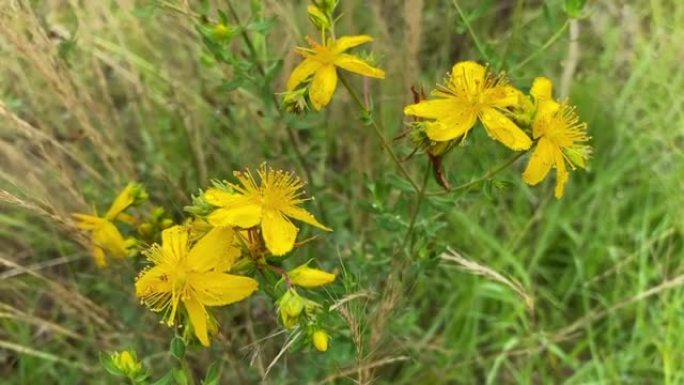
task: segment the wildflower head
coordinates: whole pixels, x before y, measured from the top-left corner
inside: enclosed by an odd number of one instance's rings
[[[349,49],[373,40],[371,36],[363,35],[356,36],[346,36],[335,39],[330,39],[320,44],[309,38],[308,41],[310,48],[297,47],[297,52],[305,58],[293,71],[287,83],[287,91],[293,91],[301,84],[311,78],[310,84],[307,86],[309,98],[314,109],[319,110],[326,106],[330,101],[336,89],[338,80],[337,69],[342,69],[365,76],[384,79],[385,72],[372,66],[367,62],[356,56],[345,53]]]
[[[523,174],[523,180],[530,185],[535,185],[542,181],[552,168],[556,168],[556,183],[554,195],[557,199],[563,197],[564,187],[569,177],[566,164],[573,170],[577,167],[586,168],[587,161],[591,153],[590,147],[586,144],[590,139],[586,132],[587,128],[586,123],[581,122],[574,108],[565,103],[559,103],[553,100],[551,82],[545,78],[536,78],[531,91],[536,105],[536,112],[532,124],[533,137],[538,140],[526,169]]]
[[[323,286],[332,283],[335,279],[335,275],[324,271],[308,267],[308,264],[304,264],[286,273],[291,283],[295,285],[307,288],[313,288]]]
[[[129,254],[129,250],[132,244],[125,239],[114,223],[117,220],[131,224],[135,223],[135,219],[122,212],[132,205],[140,203],[149,198],[143,186],[136,183],[130,183],[116,196],[103,218],[93,214],[76,213],[72,214],[78,228],[90,232],[91,242],[91,254],[97,266],[102,268],[107,266],[106,253],[117,258],[126,258]]]
[[[292,218],[314,226],[326,231],[332,230],[317,221],[313,215],[299,206],[305,199],[302,192],[303,182],[292,173],[268,168],[263,163],[257,172],[259,179],[258,183],[250,171],[238,172],[234,173],[240,184],[230,184],[233,193],[216,188],[209,188],[204,195],[206,201],[217,207],[208,217],[208,221],[215,226],[233,226],[245,229],[259,227],[267,248],[273,255],[280,256],[285,254],[292,250],[299,229],[288,218]]]
[[[430,139],[437,142],[447,141],[466,136],[477,120],[481,122],[489,136],[513,150],[527,150],[532,144],[530,139],[510,118],[508,109],[519,104],[521,92],[509,86],[503,74],[495,75],[488,72],[486,68],[472,61],[466,61],[455,64],[446,83],[440,86],[431,94],[437,98],[423,101],[405,107],[404,114],[427,119],[424,126],[425,132]]]
[[[325,352],[328,350],[330,337],[323,329],[318,329],[313,332],[312,339],[313,344],[316,349],[321,352]]]
[[[232,244],[234,234],[232,229],[227,227],[215,227],[191,246],[189,239],[189,229],[181,226],[174,226],[162,231],[162,245],[154,245],[145,253],[153,265],[141,273],[136,281],[136,294],[146,306],[156,312],[162,312],[167,325],[174,325],[181,304],[184,309],[199,341],[205,346],[209,345],[208,329],[212,321],[206,307],[227,305],[241,300],[251,295],[257,288],[258,284],[253,278],[227,274],[239,253]]]

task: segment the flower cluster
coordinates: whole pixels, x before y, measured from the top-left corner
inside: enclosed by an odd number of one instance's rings
[[[97,265],[104,268],[107,264],[106,255],[121,258],[135,256],[132,246],[152,241],[152,246],[141,251],[150,264],[138,275],[135,284],[135,294],[149,309],[162,314],[163,321],[169,326],[182,325],[192,332],[203,346],[210,346],[210,336],[217,333],[219,325],[209,309],[238,302],[254,294],[263,283],[256,278],[265,277],[265,284],[273,286],[265,292],[272,296],[283,324],[288,330],[300,325],[308,331],[313,346],[322,351],[321,332],[317,316],[323,309],[322,305],[297,293],[297,287],[308,289],[320,287],[332,283],[336,278],[334,274],[310,267],[309,263],[287,270],[281,266],[296,246],[299,229],[291,219],[311,225],[325,231],[331,231],[300,205],[310,199],[304,197],[302,182],[294,173],[271,169],[262,163],[255,176],[248,170],[234,173],[237,182],[217,183],[196,198],[196,205],[187,209],[194,216],[177,226],[166,216],[163,208],[155,207],[145,218],[123,213],[129,207],[147,198],[142,185],[131,183],[118,195],[105,215],[74,214],[78,227],[90,232],[94,258]],[[121,221],[138,230],[137,237],[126,240],[114,222]],[[128,359],[125,354],[116,358]]]
[[[555,198],[562,198],[568,177],[568,168],[585,168],[591,151],[586,143],[590,138],[586,133],[586,124],[580,122],[574,108],[554,100],[551,93],[551,81],[543,77],[535,78],[529,97],[511,84],[504,73],[491,73],[487,67],[472,61],[463,61],[455,64],[446,80],[432,91],[433,98],[427,99],[416,94],[416,103],[405,106],[404,114],[415,119],[411,124],[411,138],[418,148],[424,150],[430,157],[439,183],[448,190],[449,186],[442,173],[442,157],[459,143],[467,138],[468,134],[479,122],[488,136],[515,152],[532,152],[528,166],[523,175],[523,181],[530,185],[535,185],[545,178],[552,168],[556,169]],[[335,91],[341,69],[372,78],[384,79],[386,73],[358,57],[345,52],[350,49],[374,39],[367,35],[335,37],[335,19],[333,15],[338,2],[334,0],[324,1],[313,1],[308,8],[309,18],[321,33],[322,44],[306,37],[311,48],[296,48],[296,52],[305,58],[291,71],[283,98],[284,109],[297,113],[306,111],[310,106],[319,111],[329,104]]]
[[[568,175],[566,163],[573,169],[577,166],[584,169],[591,150],[585,143],[590,139],[586,133],[586,123],[580,123],[574,108],[553,100],[551,92],[552,88],[550,79],[540,77],[535,79],[529,97],[509,84],[504,74],[493,75],[483,65],[470,61],[455,63],[446,82],[431,93],[435,98],[406,106],[403,113],[421,119],[413,123],[415,130],[414,140],[434,156],[442,156],[444,150],[451,148],[454,141],[462,141],[479,120],[489,136],[514,151],[528,151],[534,144],[534,150],[522,180],[531,185],[535,185],[545,178],[552,167],[557,171],[555,194],[556,198],[562,197]]]

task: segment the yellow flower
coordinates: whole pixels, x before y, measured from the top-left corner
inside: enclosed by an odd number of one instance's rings
[[[206,307],[227,305],[241,300],[249,296],[257,289],[258,283],[253,278],[226,274],[239,254],[231,244],[234,234],[233,229],[226,227],[218,227],[211,230],[191,247],[189,245],[189,228],[180,226],[174,226],[162,231],[162,245],[154,245],[147,253],[148,259],[155,265],[141,272],[136,282],[136,295],[152,310],[156,312],[164,311],[164,318],[169,326],[174,324],[178,308],[181,301],[188,315],[196,336],[204,346],[209,346],[208,326],[212,321]]]
[[[77,227],[91,232],[92,251],[92,255],[97,266],[102,267],[107,266],[107,262],[105,252],[109,252],[113,256],[119,258],[123,258],[128,255],[127,246],[125,239],[114,224],[114,220],[125,215],[123,211],[131,205],[139,195],[145,196],[144,192],[139,184],[129,183],[118,195],[104,216],[100,217],[96,215],[77,213],[71,214],[77,221]],[[129,220],[125,216],[124,219]]]
[[[299,229],[287,218],[293,218],[327,231],[333,230],[319,223],[312,214],[297,206],[306,200],[301,198],[303,182],[293,174],[279,170],[267,169],[263,163],[258,171],[260,179],[260,186],[256,183],[250,171],[234,173],[241,185],[229,184],[237,192],[233,193],[214,188],[208,189],[204,195],[207,202],[219,207],[210,214],[207,219],[213,226],[234,226],[242,228],[250,228],[260,225],[265,244],[271,253],[276,256],[281,256],[292,250]]]
[[[404,114],[432,120],[425,123],[425,132],[430,139],[437,142],[450,140],[466,135],[479,118],[489,136],[516,151],[529,149],[532,143],[531,139],[506,115],[506,108],[518,105],[522,94],[512,86],[507,85],[504,77],[491,75],[481,64],[470,61],[454,64],[448,83],[431,92],[437,98],[406,106],[404,110]]]
[[[319,329],[314,332],[312,337],[314,346],[318,351],[323,352],[327,351],[330,337],[324,330]]]
[[[548,78],[535,78],[530,94],[534,97],[537,108],[535,116],[532,123],[533,137],[537,139],[537,143],[526,169],[523,174],[523,179],[527,184],[535,185],[542,181],[554,166],[556,170],[556,184],[554,194],[556,198],[562,198],[564,187],[568,179],[567,162],[573,170],[577,166],[586,169],[586,163],[591,153],[590,146],[583,144],[591,138],[586,133],[586,123],[581,123],[573,107],[554,101],[552,97],[552,84]]]
[[[305,58],[293,71],[287,83],[287,91],[292,91],[301,83],[313,75],[309,91],[309,97],[314,108],[318,111],[329,103],[336,88],[338,77],[336,67],[359,74],[370,77],[384,79],[385,75],[384,71],[374,67],[356,56],[344,53],[348,49],[373,40],[371,36],[363,35],[356,36],[345,36],[335,40],[328,40],[323,46],[307,37],[310,48],[297,47],[296,51]]]
[[[289,280],[295,285],[307,288],[313,288],[326,285],[333,282],[336,277],[335,275],[324,271],[308,267],[306,263],[287,273]]]

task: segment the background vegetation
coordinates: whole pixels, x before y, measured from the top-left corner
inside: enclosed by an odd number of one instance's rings
[[[222,383],[457,384],[684,384],[684,268],[681,262],[684,200],[684,71],[684,3],[664,0],[591,0],[578,19],[569,20],[562,1],[342,0],[338,34],[373,34],[373,51],[388,79],[370,82],[376,114],[391,139],[403,129],[402,107],[411,100],[410,85],[434,86],[457,60],[475,59],[506,70],[522,89],[536,76],[548,75],[588,123],[594,152],[589,172],[573,173],[562,201],[552,198],[552,181],[531,189],[520,180],[524,159],[486,182],[452,194],[425,197],[410,238],[405,238],[417,202],[380,144],[345,90],[339,88],[329,109],[304,116],[281,115],[270,95],[284,89],[284,81],[298,60],[292,49],[315,31],[306,18],[306,1],[233,1],[234,15],[227,2],[0,0],[0,263],[0,376],[15,384],[115,384],[98,364],[98,352],[132,347],[155,372],[172,365],[166,350],[171,332],[133,298],[132,281],[142,262],[135,259],[103,271],[94,268],[68,214],[96,207],[101,211],[130,179],[145,183],[152,202],[165,207],[178,221],[192,194],[239,168],[255,168],[263,161],[304,175],[294,143],[311,171],[308,189],[317,199],[308,206],[335,231],[299,252],[298,259],[316,258],[327,269],[337,269],[341,280],[326,293],[334,301],[344,301],[329,317],[333,345],[325,355],[299,344],[274,361],[286,342],[271,303],[258,296],[218,312],[222,333],[209,351],[194,348],[188,355],[199,376],[217,356],[222,361]],[[444,161],[451,184],[458,185],[482,175],[511,155],[478,130]],[[219,49],[223,58],[208,48],[197,25],[210,25],[219,18],[217,10],[225,11],[232,26],[245,25],[253,51],[239,34]],[[415,181],[423,180],[427,168],[424,154],[404,162]],[[402,156],[412,151],[406,140],[391,143]],[[348,77],[359,90],[364,82],[358,77]],[[427,191],[440,191],[431,177]]]

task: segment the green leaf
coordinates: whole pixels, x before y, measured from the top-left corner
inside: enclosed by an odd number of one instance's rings
[[[413,192],[414,189],[411,183],[407,180],[395,174],[388,174],[387,180],[390,185],[401,191],[406,192]]]
[[[221,367],[220,362],[215,362],[210,365],[207,371],[205,378],[202,382],[203,385],[218,385],[220,378],[220,371]]]
[[[187,373],[183,370],[178,368],[173,370],[172,374],[174,379],[178,385],[188,385],[188,380]]]
[[[264,33],[269,31],[275,24],[275,18],[269,18],[271,19],[257,21],[249,23],[246,27],[246,29],[257,33]]]
[[[115,376],[122,376],[123,374],[114,364],[110,356],[107,354],[100,352],[99,357],[100,364],[102,365],[107,372]]]
[[[186,347],[185,343],[182,339],[178,337],[174,337],[171,342],[170,347],[170,352],[173,357],[179,360],[181,360],[184,358],[185,354]]]
[[[150,385],[169,385],[171,384],[174,377],[173,376],[173,372],[169,371],[171,372],[169,372],[161,378],[155,382]]]
[[[243,78],[238,78],[240,77],[233,79],[225,83],[220,86],[220,90],[223,92],[230,92],[235,90],[239,88],[245,83],[245,79]]]

